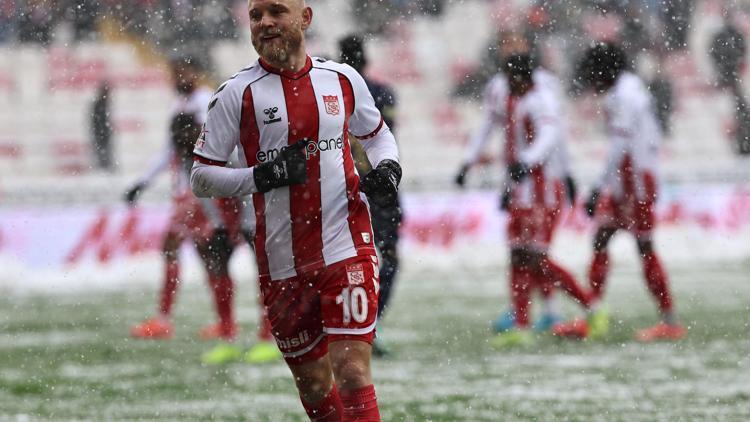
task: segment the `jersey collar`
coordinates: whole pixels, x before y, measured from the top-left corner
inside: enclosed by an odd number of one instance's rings
[[[277,68],[271,65],[262,58],[259,58],[259,62],[262,68],[267,71],[271,73],[277,74],[291,79],[297,79],[303,76],[309,72],[312,67],[312,61],[309,55],[308,57],[307,55],[305,64],[302,69],[296,72],[293,72]]]

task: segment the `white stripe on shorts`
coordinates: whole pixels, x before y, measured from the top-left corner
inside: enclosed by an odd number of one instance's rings
[[[374,322],[370,326],[363,328],[356,329],[338,328],[334,328],[324,327],[323,331],[328,334],[332,334],[357,335],[366,334],[374,330],[377,322],[377,317]]]

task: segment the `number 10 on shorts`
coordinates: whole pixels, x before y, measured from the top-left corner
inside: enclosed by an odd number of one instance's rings
[[[336,298],[336,304],[341,304],[343,313],[342,319],[344,324],[350,324],[352,317],[356,323],[361,323],[367,319],[368,311],[367,295],[364,288],[360,286],[343,288],[341,292]]]

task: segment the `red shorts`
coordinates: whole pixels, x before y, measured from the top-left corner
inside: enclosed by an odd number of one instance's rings
[[[649,236],[655,225],[654,201],[640,201],[632,197],[617,200],[611,196],[606,196],[598,204],[596,213],[598,222],[600,226],[628,230],[638,237]]]
[[[549,247],[561,213],[561,207],[517,208],[511,208],[509,211],[509,217],[507,229],[507,236],[511,248],[527,248],[539,251],[546,251]]]
[[[340,340],[355,340],[373,343],[377,314],[379,277],[377,257],[370,255],[349,258],[316,271],[301,274],[288,279],[272,281],[265,277],[261,281],[260,285],[263,300],[276,342],[286,361],[291,364],[299,364],[316,360],[328,353],[328,342]]]
[[[200,200],[191,194],[186,194],[174,199],[173,209],[168,228],[169,232],[178,236],[180,240],[190,239],[200,243],[208,240],[213,233],[215,227],[206,214]],[[241,220],[240,213],[242,208],[239,200],[235,198],[228,198],[224,199],[213,199],[212,201],[218,209],[224,226],[228,231],[235,243],[240,241],[240,230]]]

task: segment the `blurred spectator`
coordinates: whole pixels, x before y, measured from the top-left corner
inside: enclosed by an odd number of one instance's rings
[[[22,42],[35,42],[46,46],[51,41],[54,11],[53,7],[49,1],[45,0],[28,0],[25,9],[22,9],[19,18],[19,40]]]
[[[371,34],[383,34],[387,32],[387,28],[394,22],[403,19],[413,20],[416,15],[427,15],[435,17],[441,16],[445,7],[445,0],[418,0],[414,1],[398,0],[380,0],[376,1],[368,0],[356,0],[352,2],[352,13],[358,27],[364,35]]]
[[[731,94],[735,103],[735,111],[734,134],[737,152],[741,154],[750,154],[750,108],[743,87],[741,76],[744,65],[745,67],[746,47],[745,37],[727,18],[724,25],[714,36],[709,49],[709,54],[712,59],[717,75],[716,85],[722,89],[728,90]]]
[[[112,158],[112,147],[111,143],[112,133],[112,127],[110,115],[110,88],[107,80],[101,82],[94,101],[91,108],[90,119],[91,141],[95,159],[96,167],[103,170],[114,171],[114,164]]]
[[[664,40],[667,51],[686,50],[687,48],[688,37],[690,28],[690,19],[695,8],[694,4],[694,0],[662,0],[661,4]]]
[[[89,40],[95,38],[97,21],[100,13],[100,6],[101,4],[99,0],[78,0],[69,4],[68,11],[73,28],[74,34],[74,39],[77,41]]]
[[[741,69],[745,59],[746,49],[745,37],[733,24],[726,22],[722,28],[714,35],[709,50],[709,54],[713,62],[717,75],[716,83],[719,88],[730,88],[739,82]]]
[[[10,40],[14,35],[17,17],[16,16],[16,7],[15,0],[0,0],[0,42],[4,42]]]

